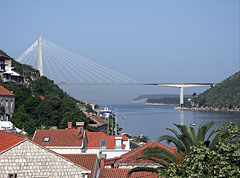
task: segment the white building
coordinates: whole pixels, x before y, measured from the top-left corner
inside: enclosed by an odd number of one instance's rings
[[[58,129],[40,130],[36,130],[33,139],[33,141],[50,149],[60,154],[77,154],[81,153],[88,154],[97,154],[98,156],[101,154],[106,154],[106,158],[111,158],[120,156],[126,152],[130,151],[130,143],[129,139],[125,136],[111,136],[106,134],[102,132],[90,132],[83,129],[83,123],[77,123],[78,129],[72,128],[72,123],[69,121],[67,129]]]

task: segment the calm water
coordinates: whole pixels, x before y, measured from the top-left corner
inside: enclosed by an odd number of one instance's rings
[[[205,124],[210,121],[215,121],[214,127],[218,127],[221,126],[221,123],[227,123],[231,121],[240,122],[240,113],[222,112],[203,112],[185,111],[175,110],[174,107],[176,106],[151,106],[136,104],[124,104],[122,105],[108,105],[109,109],[113,110],[117,107],[118,123],[120,127],[124,128],[124,132],[131,134],[134,136],[136,135],[143,134],[147,136],[152,140],[156,139],[160,136],[165,134],[169,134],[171,133],[164,128],[176,128],[172,123],[189,125],[192,123],[196,123],[195,129],[201,124]],[[123,123],[123,117],[127,117],[125,118]]]

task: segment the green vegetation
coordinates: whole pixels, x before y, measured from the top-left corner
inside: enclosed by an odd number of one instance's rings
[[[26,131],[31,136],[37,128],[38,129],[42,127],[49,128],[53,126],[57,126],[59,128],[67,128],[67,122],[73,122],[73,126],[75,126],[75,123],[79,121],[84,121],[87,128],[94,130],[86,125],[90,122],[89,121],[79,107],[79,102],[70,96],[61,89],[52,81],[45,77],[39,77],[39,72],[30,66],[21,64],[12,59],[12,64],[18,73],[24,74],[26,77],[28,83],[25,85],[17,85],[12,82],[6,84],[0,83],[2,85],[6,88],[11,91],[15,94],[15,112],[11,120],[13,124],[17,127]],[[0,51],[1,54],[7,55],[2,51]]]
[[[151,103],[155,104],[159,103],[157,104],[175,104],[175,105],[179,104],[179,99],[180,101],[179,96],[177,97],[167,97],[155,99],[147,99],[147,103]],[[187,101],[187,98],[184,98],[184,101]]]
[[[173,129],[168,128],[166,129],[170,131],[176,136],[166,135],[161,136],[158,138],[159,142],[165,140],[169,143],[172,143],[176,145],[178,152],[187,154],[186,153],[190,152],[190,150],[192,146],[196,146],[202,143],[211,148],[215,148],[214,147],[217,141],[218,137],[215,137],[212,142],[210,142],[210,138],[216,133],[220,131],[222,129],[217,128],[213,130],[210,132],[208,137],[206,139],[208,132],[211,128],[214,123],[215,122],[209,122],[208,124],[201,126],[200,125],[196,134],[195,131],[193,127],[185,125],[182,125],[174,124],[178,129],[181,132],[179,133]]]
[[[164,170],[159,168],[159,175],[163,175],[166,177],[174,177],[178,178],[191,177],[196,178],[200,177],[213,178],[226,177],[236,178],[240,177],[240,153],[238,150],[240,147],[240,128],[235,124],[231,123],[225,126],[224,130],[222,130],[221,135],[218,140],[214,149],[211,149],[204,144],[200,144],[196,146],[191,147],[191,151],[186,155],[182,164],[170,164],[168,168]]]
[[[132,169],[128,174],[129,177],[132,172],[143,171],[158,172],[159,177],[173,177],[180,178],[191,177],[195,178],[202,177],[212,178],[223,177],[231,177],[236,178],[240,176],[240,152],[238,151],[240,148],[240,128],[236,124],[232,123],[228,124],[224,124],[224,128],[218,128],[213,130],[209,135],[207,139],[205,139],[207,133],[213,124],[212,122],[211,122],[199,128],[196,135],[192,127],[186,126],[182,126],[176,125],[180,132],[179,135],[174,129],[167,129],[174,133],[176,137],[168,136],[169,137],[164,136],[160,137],[160,140],[166,140],[175,144],[177,148],[176,155],[168,151],[161,148],[154,148],[148,149],[143,151],[144,156],[140,159],[145,159],[153,161],[160,164],[159,168],[140,167]],[[209,138],[213,136],[214,133],[218,133],[214,138],[210,144]]]
[[[198,96],[193,98],[190,102],[185,102],[186,107],[196,107],[201,108],[199,107],[210,108],[216,108],[224,110],[232,109],[233,110],[240,110],[240,72],[238,72],[233,75],[222,82],[211,88],[206,91]]]

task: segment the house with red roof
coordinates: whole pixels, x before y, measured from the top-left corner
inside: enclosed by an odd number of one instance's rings
[[[99,162],[98,158],[96,154],[62,154],[62,156],[63,156],[75,163],[89,170],[91,170],[91,172],[92,173],[88,174],[88,178],[93,178],[97,177],[97,172],[99,168]]]
[[[105,167],[112,167],[124,169],[131,169],[137,167],[151,167],[155,168],[160,166],[160,165],[150,160],[138,159],[144,156],[142,151],[145,149],[153,148],[154,147],[158,147],[166,150],[173,154],[177,153],[176,152],[176,148],[170,147],[170,148],[154,140],[152,141],[146,144],[128,152],[127,153],[115,158],[109,159],[104,160],[105,164],[104,162]],[[164,162],[167,162],[163,160],[161,160]]]
[[[3,121],[8,121],[9,118],[12,117],[13,112],[14,114],[15,106],[15,95],[11,92],[5,88],[1,85],[0,86],[0,104],[4,107],[5,111],[5,114],[2,116],[1,116],[0,120]]]
[[[36,130],[33,137],[33,141],[54,151],[60,154],[76,154],[85,153],[87,148],[87,143],[86,132],[83,127],[85,123],[81,122],[78,122],[77,125],[78,128],[76,129],[72,127],[72,122],[68,122],[68,128],[64,129],[46,129]]]
[[[89,118],[91,122],[89,125],[89,126],[97,128],[98,131],[101,132],[107,133],[108,126],[108,122],[107,121],[102,119],[100,116],[101,115],[94,115],[95,114],[90,113],[85,115],[88,117],[89,117]],[[90,114],[91,114],[93,115],[88,116]]]
[[[109,168],[105,168],[103,169],[99,169],[99,178],[126,178],[128,173],[131,170],[129,169],[121,169],[115,168],[107,169]],[[148,172],[142,171],[140,172],[136,172],[132,173],[130,177],[128,178],[156,178],[159,176],[155,173]]]
[[[21,178],[30,177],[74,177],[87,178],[90,173],[91,175],[91,168],[85,168],[82,162],[88,159],[90,164],[95,165],[96,163],[96,156],[87,156],[87,158],[78,155],[73,158],[68,157],[68,158],[53,151],[32,141],[25,137],[21,135],[11,133],[3,131],[0,131],[0,177],[17,177]]]
[[[129,138],[124,135],[118,135],[114,136],[108,135],[102,132],[94,132],[86,131],[87,141],[88,139],[88,144],[86,152],[89,153],[105,154],[107,159],[110,158],[118,157],[130,151],[130,142]]]
[[[78,122],[76,124],[78,128],[72,128],[72,123],[68,121],[68,128],[64,129],[36,130],[33,139],[33,141],[54,151],[60,154],[78,154],[82,153],[89,154],[97,154],[98,156],[101,154],[105,154],[107,159],[108,158],[118,157],[127,152],[130,151],[130,143],[129,139],[125,136],[118,135],[116,136],[111,136],[106,134],[102,132],[91,132],[83,128],[84,123]]]

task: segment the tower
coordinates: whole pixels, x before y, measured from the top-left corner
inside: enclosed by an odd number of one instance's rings
[[[38,69],[41,77],[43,75],[43,71],[42,60],[42,36],[39,36],[38,41]]]

